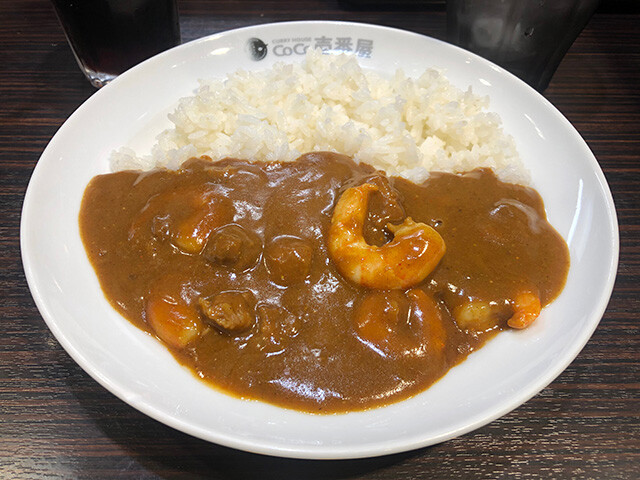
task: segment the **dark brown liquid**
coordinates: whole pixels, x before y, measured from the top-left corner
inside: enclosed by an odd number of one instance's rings
[[[92,71],[119,74],[143,60],[181,43],[177,11],[174,0],[52,0],[68,38],[81,62]]]
[[[561,291],[568,269],[568,250],[563,240],[547,222],[539,194],[529,188],[501,183],[490,170],[478,170],[465,175],[435,174],[420,186],[398,178],[388,178],[342,155],[319,153],[306,155],[291,163],[254,163],[231,159],[215,162],[192,159],[180,171],[122,172],[95,177],[85,191],[80,217],[82,239],[105,294],[113,306],[138,327],[162,337],[150,322],[150,301],[166,293],[200,317],[211,304],[206,300],[221,294],[232,305],[244,304],[244,318],[229,318],[223,329],[207,328],[185,347],[168,346],[177,359],[205,380],[233,394],[298,409],[317,412],[359,410],[400,400],[424,390],[505,326],[513,311],[511,299],[521,290],[536,291],[545,305]],[[347,188],[374,181],[388,197],[377,195],[371,198],[365,236],[369,244],[382,244],[391,238],[385,224],[401,222],[406,216],[435,227],[447,245],[446,253],[430,277],[406,290],[370,290],[341,276],[327,250],[327,234],[337,199]],[[497,314],[489,327],[476,330],[459,327],[453,313],[458,306],[479,299],[497,305]],[[210,229],[202,247],[179,239],[177,235],[195,214]],[[388,339],[369,341],[381,331],[361,326],[374,317],[388,321]],[[243,237],[246,241],[240,252],[234,252],[233,239]],[[245,330],[229,333],[239,325]]]

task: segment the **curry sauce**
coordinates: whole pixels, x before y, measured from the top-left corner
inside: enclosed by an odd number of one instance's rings
[[[164,341],[175,357],[202,379],[231,394],[310,412],[335,412],[359,410],[391,403],[422,392],[513,320],[523,291],[545,306],[559,294],[567,277],[569,258],[566,243],[547,222],[541,197],[532,189],[499,181],[491,170],[481,169],[461,175],[434,173],[421,185],[390,176],[335,153],[310,153],[293,162],[254,163],[233,158],[214,162],[207,158],[189,160],[178,171],[158,170],[147,172],[125,171],[94,177],[85,191],[79,219],[83,242],[107,299],[128,321]],[[353,280],[329,253],[328,237],[338,200],[348,190],[365,184],[377,186],[365,206],[366,219],[362,236],[373,252],[394,241],[394,226],[408,218],[438,233],[447,248],[430,275],[403,288],[371,288]]]

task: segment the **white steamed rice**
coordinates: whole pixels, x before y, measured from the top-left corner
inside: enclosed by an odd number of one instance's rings
[[[430,171],[461,172],[480,167],[492,167],[503,181],[528,183],[528,173],[521,162],[512,137],[504,133],[498,115],[487,111],[489,99],[472,94],[471,88],[463,91],[452,85],[439,70],[429,69],[417,79],[409,78],[399,69],[390,80],[361,69],[355,57],[346,55],[325,55],[311,49],[302,64],[277,64],[273,68],[258,72],[237,71],[226,78],[202,81],[195,95],[180,99],[177,109],[168,116],[174,126],[159,135],[150,155],[138,156],[131,149],[123,148],[111,155],[112,170],[161,168],[175,168],[193,156],[209,155],[214,160],[226,157],[268,161],[292,161],[303,153],[314,151],[334,151],[349,155],[393,175],[401,175],[418,182],[424,180]]]

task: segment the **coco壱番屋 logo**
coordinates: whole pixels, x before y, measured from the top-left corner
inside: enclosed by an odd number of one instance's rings
[[[373,39],[361,38],[346,36],[330,37],[323,35],[316,37],[296,37],[278,38],[270,39],[268,44],[261,39],[254,37],[247,40],[245,48],[250,58],[255,61],[259,61],[264,59],[270,51],[274,56],[279,57],[304,56],[309,48],[320,50],[324,54],[351,54],[361,58],[371,58],[374,45]]]

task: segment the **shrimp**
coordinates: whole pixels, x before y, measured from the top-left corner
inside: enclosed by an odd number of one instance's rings
[[[539,315],[541,311],[541,304],[539,296],[529,291],[523,291],[516,294],[513,300],[509,299],[502,302],[493,302],[481,300],[471,300],[456,307],[453,311],[453,317],[458,327],[463,330],[479,333],[489,331],[504,325],[505,318],[509,327],[516,329],[523,329],[529,326]]]
[[[135,238],[139,230],[150,228],[158,238],[168,238],[175,247],[188,254],[198,254],[203,249],[211,232],[232,221],[235,213],[231,200],[213,191],[206,185],[197,189],[182,187],[155,195],[147,203],[136,218],[129,232],[129,239]]]
[[[395,235],[392,241],[380,247],[367,244],[363,235],[364,224],[366,219],[369,193],[380,190],[378,186],[370,183],[366,183],[360,186],[350,188],[343,193],[335,207],[328,236],[328,250],[340,273],[348,279],[362,286],[377,289],[405,289],[420,283],[431,273],[445,253],[445,242],[435,229],[425,224],[415,222],[408,216],[401,225],[387,224],[387,228]]]
[[[196,309],[191,306],[186,304],[180,299],[168,294],[160,294],[156,293],[148,299],[146,309],[146,315],[147,321],[159,338],[169,345],[175,348],[182,349],[195,340],[204,332],[205,328]]]
[[[539,315],[541,311],[541,304],[539,296],[529,291],[517,293],[514,302],[514,315],[506,322],[510,327],[516,329],[523,329],[529,326]]]
[[[504,321],[504,316],[503,311],[506,307],[493,302],[478,300],[472,300],[457,306],[453,310],[453,317],[456,324],[462,330],[479,333],[483,332],[487,332],[496,328]]]
[[[355,310],[353,320],[357,336],[364,343],[385,355],[430,355],[436,358],[441,356],[445,345],[447,336],[443,323],[443,318],[437,302],[433,297],[420,289],[412,289],[405,293],[397,290],[381,291],[376,291],[369,293]]]

